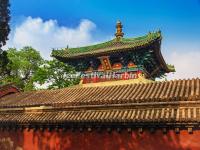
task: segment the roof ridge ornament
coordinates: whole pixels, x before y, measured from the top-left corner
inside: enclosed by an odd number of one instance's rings
[[[116,27],[116,31],[115,35],[116,37],[116,41],[120,41],[124,34],[122,31],[123,26],[121,22],[122,21],[117,21]]]

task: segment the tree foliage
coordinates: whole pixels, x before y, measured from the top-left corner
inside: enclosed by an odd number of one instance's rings
[[[9,4],[9,0],[0,0],[0,84],[1,82],[1,78],[5,75],[6,71],[7,73],[6,66],[8,63],[7,52],[6,52],[2,50],[1,49],[2,46],[6,44],[6,40],[8,40],[8,35],[10,31],[9,23],[10,17]]]
[[[54,59],[55,60],[46,61],[46,63],[42,65],[35,75],[34,79],[41,85],[44,84],[46,84],[50,90],[51,89],[62,88],[74,85],[79,83],[79,77],[74,73],[76,73],[75,69],[71,66],[64,63],[56,60]]]
[[[5,46],[7,39],[8,41],[8,35],[10,31],[9,23],[10,17],[10,13],[9,6],[10,8],[9,1],[10,0],[0,0],[0,49],[4,44]]]
[[[25,47],[18,51],[17,49],[11,48],[7,50],[7,54],[9,61],[9,62],[6,67],[7,71],[8,70],[4,76],[3,75],[2,83],[5,84],[10,83],[14,83],[20,88],[26,90],[31,90],[35,88],[34,84],[33,77],[35,73],[43,62],[43,60],[41,56],[40,57],[40,53],[31,47]]]
[[[6,67],[9,62],[9,60],[7,56],[7,52],[5,51],[0,51],[0,82],[1,80],[1,79],[8,71]]]
[[[67,87],[79,83],[79,81],[78,77],[74,76],[72,78],[72,74],[75,74],[75,69],[71,66],[56,60],[44,61],[39,52],[31,47],[25,47],[19,50],[18,50],[14,48],[11,48],[4,52],[4,55],[7,55],[8,59],[5,63],[7,67],[4,67],[4,71],[5,72],[0,75],[0,84],[4,84],[13,83],[21,89],[25,91],[33,90],[37,89],[40,84],[44,87],[51,89]]]

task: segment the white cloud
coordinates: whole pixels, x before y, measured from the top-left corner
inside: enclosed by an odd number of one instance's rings
[[[162,52],[165,59],[167,63],[172,64],[175,66],[176,71],[175,73],[171,73],[167,75],[167,80],[176,79],[200,78],[200,46],[199,39],[192,37],[188,37],[188,38],[184,40],[184,38],[182,39],[180,38],[163,40],[162,47]]]
[[[176,71],[175,73],[171,73],[168,75],[168,79],[182,79],[195,78],[200,77],[200,51],[189,51],[187,52],[173,52],[168,58],[169,62],[171,62],[175,67]]]
[[[75,28],[71,28],[64,26],[59,26],[56,20],[49,20],[45,21],[40,18],[37,18],[27,17],[24,21],[13,29],[11,34],[10,35],[8,43],[5,48],[10,47],[21,48],[25,46],[31,46],[40,51],[43,57],[45,58],[49,58],[52,50],[52,48],[60,48],[67,47],[67,45],[71,47],[83,46],[84,45],[90,44],[94,42],[91,36],[91,32],[96,26],[94,23],[89,20],[82,20],[79,25]]]

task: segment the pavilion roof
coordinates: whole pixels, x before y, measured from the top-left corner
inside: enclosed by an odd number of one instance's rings
[[[156,64],[153,65],[154,69],[154,71],[149,73],[154,76],[158,74],[160,69],[166,73],[173,72],[175,72],[175,69],[173,65],[167,65],[160,51],[160,47],[162,38],[160,31],[156,32],[155,32],[149,33],[147,35],[135,38],[123,38],[123,37],[118,40],[115,37],[113,40],[98,44],[89,46],[74,48],[67,48],[59,50],[53,50],[52,52],[52,56],[58,59],[58,60],[66,62],[74,60],[77,62],[82,61],[78,58],[82,58],[86,59],[88,57],[95,57],[112,54],[120,52],[133,51],[138,51],[144,48],[149,47],[154,47],[152,49],[155,56],[155,60],[154,61],[158,64],[154,65]]]
[[[71,48],[66,48],[59,50],[53,50],[52,52],[52,56],[56,58],[73,58],[89,56],[93,56],[101,54],[117,52],[129,50],[131,49],[132,50],[144,47],[152,44],[156,41],[161,40],[162,36],[160,31],[156,32],[155,32],[147,34],[147,35],[135,38],[122,38],[119,40],[114,39],[106,42],[88,46],[83,47]]]
[[[10,125],[11,126],[18,125],[16,126],[24,125],[28,126],[37,125],[44,125],[42,126],[53,125],[59,126],[66,125],[70,126],[73,125],[84,126],[117,124],[125,126],[133,125],[140,126],[153,126],[188,125],[193,126],[197,125],[200,120],[200,79],[193,79],[191,80],[180,80],[161,82],[122,85],[101,87],[73,87],[55,90],[45,90],[19,93],[11,94],[0,98],[0,126]]]

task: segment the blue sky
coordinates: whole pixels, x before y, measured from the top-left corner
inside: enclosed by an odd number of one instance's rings
[[[198,28],[200,25],[200,0],[167,0],[163,1],[157,0],[139,0],[124,0],[122,1],[116,0],[53,0],[11,0],[11,9],[13,20],[22,16],[42,17],[44,20],[53,19],[58,20],[59,24],[68,26],[73,27],[77,25],[81,19],[88,19],[96,23],[99,30],[108,34],[113,34],[113,26],[118,18],[122,21],[125,26],[125,31],[128,37],[130,36],[148,32],[149,30],[160,29],[166,34],[184,38],[185,37],[180,36],[186,34],[190,36],[194,39],[196,39],[200,33],[200,28]]]
[[[196,60],[200,59],[200,0],[130,0],[124,0],[122,1],[116,0],[50,0],[11,0],[11,9],[12,21],[11,19],[12,32],[10,36],[10,40],[8,43],[8,47],[18,47],[26,45],[30,45],[37,48],[41,51],[44,57],[48,57],[50,50],[53,46],[47,50],[48,46],[40,49],[40,45],[47,45],[48,41],[38,40],[33,39],[40,35],[41,30],[37,29],[41,27],[43,32],[48,27],[48,37],[52,35],[51,43],[59,39],[59,37],[54,35],[61,33],[60,38],[63,36],[63,43],[59,41],[55,43],[55,47],[61,47],[68,44],[73,47],[85,45],[110,39],[113,35],[115,31],[115,24],[117,20],[121,20],[124,26],[124,30],[125,36],[130,37],[140,36],[149,32],[161,29],[163,35],[162,52],[167,62],[174,64],[177,69],[177,73],[172,76],[183,78],[187,78],[192,76],[196,77],[200,77],[200,69],[198,61],[194,61],[194,57]],[[29,22],[32,24],[39,24],[34,30],[38,30],[37,34],[32,35]],[[71,35],[67,37],[62,34],[62,28],[65,28],[65,33]],[[16,41],[15,37],[20,37],[17,39],[23,39],[20,41]],[[23,38],[30,39],[30,41],[24,41]]]

